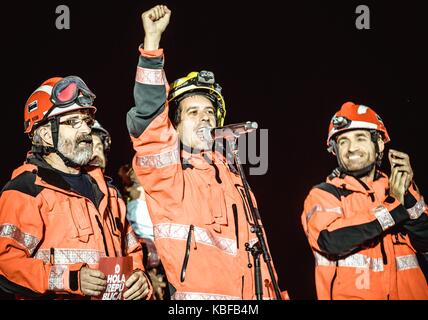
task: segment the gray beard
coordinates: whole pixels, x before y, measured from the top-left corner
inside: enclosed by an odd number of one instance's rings
[[[60,138],[58,142],[58,151],[62,153],[65,157],[77,164],[77,165],[84,166],[88,164],[92,157],[92,144],[79,147],[75,140],[74,142],[68,139],[64,140]]]

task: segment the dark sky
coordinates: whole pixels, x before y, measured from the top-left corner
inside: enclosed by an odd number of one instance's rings
[[[300,217],[304,199],[310,188],[324,180],[335,166],[335,159],[325,151],[325,141],[329,120],[343,102],[352,101],[373,107],[382,117],[392,139],[390,146],[410,154],[419,188],[425,193],[428,188],[425,147],[425,126],[427,82],[427,22],[422,5],[415,1],[402,1],[400,5],[386,1],[366,2],[371,12],[371,30],[357,30],[355,26],[355,8],[363,2],[346,0],[346,4],[329,1],[298,1],[294,3],[273,1],[164,1],[174,12],[161,44],[166,50],[166,71],[169,82],[194,70],[208,69],[215,73],[217,81],[222,85],[228,112],[226,123],[257,121],[260,127],[269,130],[269,167],[266,175],[248,177],[258,201],[282,289],[287,289],[293,299],[311,299],[315,297],[314,285],[313,258],[300,224]],[[123,1],[45,1],[11,2],[1,11],[2,73],[3,146],[0,184],[4,185],[9,179],[12,170],[23,162],[30,143],[23,133],[23,110],[26,99],[39,84],[53,76],[79,75],[96,94],[97,118],[111,132],[113,141],[108,172],[117,181],[116,171],[120,165],[129,162],[133,154],[125,123],[126,112],[133,103],[132,92],[138,55],[137,47],[144,40],[140,14],[158,2],[152,1]],[[55,26],[55,8],[62,3],[68,5],[71,12],[71,30],[57,30]]]

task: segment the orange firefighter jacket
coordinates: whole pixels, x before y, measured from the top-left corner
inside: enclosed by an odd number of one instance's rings
[[[423,198],[412,183],[405,197],[404,206],[397,200],[387,194],[388,184],[388,176],[378,172],[378,178],[365,184],[360,180],[348,175],[343,177],[331,176],[325,182],[313,188],[305,200],[302,216],[302,223],[315,258],[315,274],[318,299],[428,299],[428,285],[419,264],[427,262],[424,253],[428,252],[428,218],[427,211]]]
[[[163,72],[163,50],[147,51],[141,50],[134,92],[136,106],[128,112],[127,124],[136,153],[133,162],[134,169],[146,193],[146,201],[154,226],[155,243],[172,289],[172,299],[196,299],[200,300],[223,299],[255,299],[253,257],[245,249],[246,244],[252,245],[256,242],[257,236],[250,232],[248,221],[251,217],[243,197],[243,184],[237,173],[233,173],[221,154],[212,152],[200,153],[192,153],[184,147],[180,152],[178,134],[169,120],[166,99],[168,92],[168,85]],[[274,294],[266,265],[261,257],[264,298],[273,298]]]
[[[79,287],[78,271],[85,265],[93,268],[97,268],[100,257],[129,255],[133,257],[134,269],[144,270],[142,263],[142,250],[135,235],[125,221],[126,209],[115,188],[107,184],[100,168],[92,168],[87,171],[92,180],[97,203],[93,203],[88,199],[73,191],[63,178],[44,161],[33,158],[13,172],[12,179],[3,188],[0,199],[0,286],[6,291],[16,294],[17,298],[28,298],[81,299],[83,295]]]

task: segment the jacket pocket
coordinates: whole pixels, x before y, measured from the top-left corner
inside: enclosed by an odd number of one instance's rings
[[[86,243],[89,239],[89,236],[93,234],[93,230],[90,218],[89,210],[87,203],[85,199],[80,199],[71,202],[68,198],[63,202],[68,202],[71,214],[72,219],[75,227],[77,231],[79,240]]]

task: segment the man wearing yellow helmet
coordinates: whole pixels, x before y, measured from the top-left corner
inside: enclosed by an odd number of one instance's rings
[[[134,90],[135,106],[127,114],[127,124],[136,153],[133,162],[133,168],[146,193],[146,200],[153,223],[156,247],[163,263],[170,286],[171,299],[255,299],[252,257],[246,248],[257,242],[257,236],[250,231],[246,213],[249,209],[243,197],[243,183],[239,176],[221,154],[212,150],[210,142],[205,139],[202,130],[223,124],[226,111],[220,87],[215,81],[213,73],[208,71],[193,72],[168,85],[163,68],[163,49],[159,48],[160,39],[169,22],[171,11],[165,6],[159,5],[143,13],[142,18],[145,36],[138,65]],[[271,280],[264,260],[261,264],[264,298],[274,297]]]

